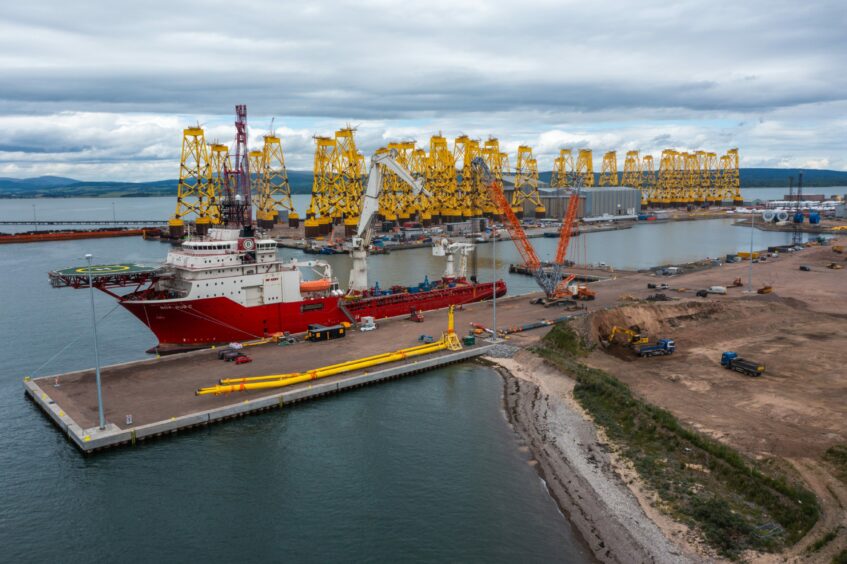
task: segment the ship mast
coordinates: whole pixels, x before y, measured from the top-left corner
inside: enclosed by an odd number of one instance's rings
[[[237,105],[235,125],[236,133],[234,149],[231,153],[231,161],[225,163],[226,193],[226,199],[222,205],[222,221],[227,227],[241,229],[246,236],[252,235],[253,228],[250,183],[250,175],[247,145],[248,138],[246,105]]]

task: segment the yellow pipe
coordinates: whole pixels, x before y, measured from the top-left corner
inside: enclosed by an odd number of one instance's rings
[[[301,373],[285,373],[279,374],[240,378],[227,378],[218,380],[220,384],[237,384],[270,380],[274,380],[285,379],[298,376]],[[320,368],[319,370],[326,370],[338,368],[361,362],[377,360],[401,351],[396,351],[392,352],[388,352],[336,364]],[[429,343],[402,350],[407,353],[423,348],[430,347],[437,343]]]
[[[448,345],[447,341],[442,340],[424,347],[419,346],[390,353],[379,359],[373,360],[361,360],[317,369],[281,379],[226,385],[220,385],[199,389],[195,395],[219,394],[239,391],[258,390],[284,387],[308,381],[327,377],[351,371],[406,359],[431,353],[446,349]]]

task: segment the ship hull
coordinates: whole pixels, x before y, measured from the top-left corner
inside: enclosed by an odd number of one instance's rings
[[[425,311],[490,299],[494,292],[494,283],[460,285],[450,288],[439,288],[424,292],[394,294],[353,300],[332,296],[310,300],[246,307],[224,297],[189,300],[137,300],[131,295],[122,299],[120,304],[150,328],[166,349],[190,349],[209,345],[256,339],[283,332],[298,333],[306,331],[310,324],[330,325],[371,316],[377,319],[409,314],[412,309]],[[497,297],[506,294],[506,284],[502,281],[497,281]]]

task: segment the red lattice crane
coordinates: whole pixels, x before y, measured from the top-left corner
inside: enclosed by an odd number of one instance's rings
[[[249,162],[247,148],[248,138],[246,105],[236,105],[236,133],[234,150],[230,152],[233,161],[225,163],[226,193],[225,198],[222,202],[222,210],[223,222],[230,227],[252,227],[252,215]]]
[[[555,262],[550,267],[543,265],[505,195],[500,184],[494,179],[482,158],[475,158],[471,164],[480,170],[482,178],[488,189],[491,199],[499,208],[505,219],[504,224],[520,254],[527,269],[533,276],[548,298],[574,297],[584,299],[593,299],[594,293],[584,286],[568,287],[576,276],[572,274],[563,280],[567,250],[572,235],[579,203],[579,190],[572,193],[562,224]]]

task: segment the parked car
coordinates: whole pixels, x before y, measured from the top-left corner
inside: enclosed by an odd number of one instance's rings
[[[696,294],[697,297],[701,297],[704,298],[708,297],[708,291],[706,290],[699,290]]]
[[[799,268],[799,270],[809,272],[807,271],[811,271],[811,269],[809,266],[805,265],[801,265]]]
[[[236,365],[239,365],[248,363],[252,362],[252,358],[248,356],[241,354],[241,355],[237,357],[234,361]]]
[[[228,362],[231,362],[239,357],[245,354],[239,351],[230,350],[226,350],[220,358]]]

